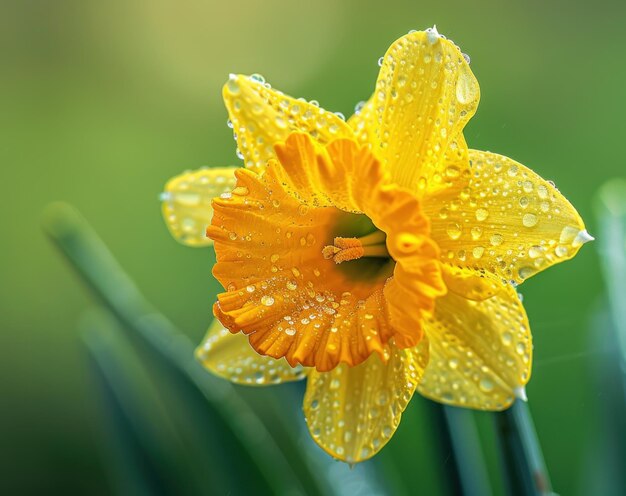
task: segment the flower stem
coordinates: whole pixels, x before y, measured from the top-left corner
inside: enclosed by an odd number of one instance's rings
[[[433,402],[428,402],[432,405],[434,421],[439,431],[439,438],[443,454],[451,453],[452,457],[450,461],[446,460],[444,466],[447,470],[447,478],[452,493],[468,495],[483,495],[487,496],[493,494],[490,484],[487,470],[474,418],[474,413],[470,410],[441,404]]]
[[[626,295],[626,180],[620,179],[615,179],[605,184],[600,190],[596,204],[597,216],[600,229],[599,245],[600,259],[606,283],[609,302],[609,308],[612,319],[616,337],[624,387],[626,393],[626,305],[624,305],[624,295]]]
[[[529,496],[545,496],[553,494],[551,484],[527,402],[517,399],[509,409],[496,414],[496,423],[502,456],[508,488],[507,494]]]

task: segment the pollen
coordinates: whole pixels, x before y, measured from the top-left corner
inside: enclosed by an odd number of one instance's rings
[[[390,258],[386,245],[386,235],[381,231],[376,231],[360,238],[351,238],[335,237],[333,245],[324,246],[322,254],[325,259],[332,259],[337,264],[366,257]]]

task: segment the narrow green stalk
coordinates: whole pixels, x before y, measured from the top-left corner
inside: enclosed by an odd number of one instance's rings
[[[138,359],[130,344],[124,337],[118,323],[102,308],[87,313],[80,323],[81,335],[88,351],[96,386],[99,390],[106,432],[102,437],[108,453],[107,466],[112,468],[111,473],[118,493],[149,494],[182,492],[200,494],[208,479],[216,492],[226,493],[233,486],[226,481],[217,457],[210,463],[202,463],[202,470],[193,470],[195,460],[170,419],[147,372]]]
[[[620,179],[614,179],[603,186],[600,190],[596,207],[600,231],[598,242],[601,262],[609,300],[609,307],[617,340],[624,383],[624,389],[626,393],[626,180]]]
[[[170,362],[198,388],[211,406],[231,429],[234,436],[246,447],[275,493],[280,494],[292,493],[294,489],[311,494],[324,494],[326,488],[323,478],[312,477],[302,465],[302,457],[297,456],[295,441],[277,444],[263,422],[228,382],[211,377],[193,357],[194,346],[185,335],[178,330],[149,304],[94,231],[72,206],[65,204],[53,204],[46,210],[43,227],[86,282],[124,326],[132,330],[157,353]],[[300,478],[307,480],[306,491],[300,482]]]
[[[594,363],[595,384],[598,395],[596,404],[597,414],[597,428],[589,442],[591,447],[588,451],[586,465],[588,469],[584,475],[585,494],[626,494],[626,443],[626,422],[623,415],[626,405],[626,179],[613,179],[600,188],[595,204],[595,211],[599,231],[596,247],[600,255],[600,261],[606,288],[604,305],[596,313],[590,325],[592,346],[606,349],[604,359]]]
[[[505,478],[508,485],[508,493],[512,495],[535,496],[547,496],[553,494],[551,484],[541,449],[535,430],[530,411],[526,402],[517,399],[509,409],[496,414],[496,423],[505,472]]]
[[[446,478],[454,494],[489,496],[493,493],[490,483],[479,437],[472,410],[458,408],[433,402],[428,402],[432,405],[434,420],[439,432],[439,441],[442,453],[450,453],[451,457],[444,464],[447,476]]]

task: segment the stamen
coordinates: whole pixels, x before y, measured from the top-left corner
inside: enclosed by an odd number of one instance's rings
[[[386,258],[390,257],[386,247],[386,234],[381,231],[376,231],[360,238],[350,238],[336,237],[334,240],[334,245],[325,246],[322,251],[322,254],[325,259],[332,259],[338,264],[346,261],[355,260],[364,257],[382,257]]]

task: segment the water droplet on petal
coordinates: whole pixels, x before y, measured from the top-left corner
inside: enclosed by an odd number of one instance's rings
[[[459,76],[456,85],[456,98],[462,105],[466,105],[475,101],[478,97],[479,90],[478,85],[469,67],[465,66],[461,66]]]
[[[251,80],[262,84],[266,82],[265,79],[262,75],[258,74],[253,74],[249,76],[250,81]]]
[[[493,234],[490,238],[490,243],[494,246],[498,246],[502,244],[503,240],[503,236],[499,234],[495,233],[497,234]]]
[[[261,303],[265,306],[269,306],[268,307],[273,305],[275,301],[273,297],[268,295],[264,295],[261,299]]]
[[[354,112],[357,116],[358,115],[360,114],[366,103],[365,101],[360,101],[355,105]]]
[[[533,227],[538,223],[538,219],[536,215],[532,213],[527,213],[523,215],[522,220],[523,225],[528,228]]]
[[[448,235],[452,240],[456,240],[460,238],[462,232],[461,227],[459,224],[455,223],[450,223],[447,227],[446,231]]]
[[[489,214],[489,213],[486,209],[482,208],[480,208],[476,210],[475,214],[476,218],[478,221],[482,221],[486,220]]]
[[[479,385],[480,388],[483,392],[488,393],[494,390],[494,386],[493,382],[489,379],[488,378],[484,378],[480,380]]]

